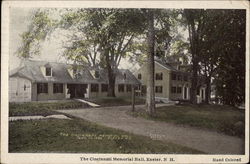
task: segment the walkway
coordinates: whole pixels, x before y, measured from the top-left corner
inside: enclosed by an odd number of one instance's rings
[[[131,109],[131,106],[122,106],[118,107],[111,107],[95,108],[91,108],[76,110],[61,110],[58,112],[66,113],[71,115],[77,117],[109,127],[118,129],[133,133],[139,135],[149,136],[154,139],[170,141],[170,142],[185,146],[196,149],[209,154],[244,154],[244,140],[237,137],[229,136],[215,132],[188,127],[181,126],[163,122],[148,120],[141,118],[135,118],[126,114],[125,112]]]
[[[92,107],[99,107],[100,105],[94,103],[81,99],[74,99],[76,100],[83,103],[87,104]]]
[[[64,115],[50,115],[45,117],[43,116],[19,116],[9,117],[9,121],[26,120],[34,120],[47,119],[51,118],[64,119],[70,119],[70,118]]]

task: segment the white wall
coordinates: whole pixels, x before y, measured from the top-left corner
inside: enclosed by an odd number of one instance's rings
[[[26,102],[31,101],[31,81],[27,79],[19,77],[12,77],[10,78],[9,79],[9,101],[12,102]]]

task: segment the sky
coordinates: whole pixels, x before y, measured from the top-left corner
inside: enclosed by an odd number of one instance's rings
[[[29,26],[32,12],[32,9],[28,8],[12,8],[10,11],[10,52],[9,65],[9,69],[11,70],[19,66],[21,59],[17,57],[16,53],[19,47],[21,46],[22,40],[20,36],[23,32],[27,31],[28,27]],[[56,61],[60,61],[62,60],[59,55],[60,47],[60,43],[62,42],[56,38],[52,38],[51,40],[47,41],[46,41],[42,44],[41,55],[39,56],[34,56],[33,59],[34,60]]]
[[[18,49],[21,45],[22,44],[22,40],[20,36],[23,32],[27,31],[28,27],[29,27],[30,21],[32,14],[32,8],[25,8],[21,7],[23,8],[11,8],[10,11],[10,33],[9,38],[10,36],[9,65],[9,70],[12,70],[16,68],[20,65],[21,60],[17,55],[16,53]],[[39,56],[35,56],[31,59],[35,60],[39,60],[55,62],[66,62],[60,55],[62,51],[61,45],[63,36],[57,31],[56,30],[50,40],[47,40],[41,44],[41,53]],[[128,61],[123,59],[120,64],[120,68],[129,69],[130,69],[135,66],[129,62]]]

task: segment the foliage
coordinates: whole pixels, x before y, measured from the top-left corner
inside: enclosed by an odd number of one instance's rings
[[[135,17],[138,12],[134,9],[78,9],[69,12],[64,15],[61,21],[61,27],[65,28],[74,29],[76,32],[81,34],[80,36],[76,35],[73,36],[73,44],[68,47],[66,52],[64,55],[72,57],[74,54],[76,58],[77,56],[86,57],[89,62],[89,58],[93,61],[93,65],[99,63],[94,63],[98,54],[100,63],[105,69],[105,63],[106,61],[103,56],[103,51],[105,50],[109,51],[109,54],[111,59],[110,63],[112,68],[117,68],[122,57],[126,56],[126,50],[128,46],[134,37],[136,33],[141,31],[142,26],[138,26],[140,22],[143,17]],[[89,53],[93,53],[92,55]]]
[[[211,83],[212,79],[215,79],[213,84],[216,85],[217,95],[222,101],[222,103],[232,105],[237,105],[245,101],[245,88],[244,84],[245,76],[245,33],[245,23],[246,19],[244,10],[201,10],[185,9],[183,13],[184,18],[182,23],[188,27],[189,33],[190,52],[192,56],[192,88],[197,88],[199,79],[197,75],[205,77],[205,81],[207,88],[206,93],[206,101],[208,101],[210,94]],[[233,72],[236,76],[232,76]],[[195,94],[195,91],[191,92]]]
[[[224,29],[220,31],[219,38],[217,43],[215,42],[215,46],[219,49],[217,54],[219,55],[218,62],[217,71],[216,71],[214,84],[216,85],[216,91],[217,97],[221,99],[224,104],[233,105],[238,105],[245,102],[245,73],[246,67],[245,63],[246,45],[246,10],[221,10],[220,13],[222,24],[218,24],[218,28]],[[227,26],[224,25],[227,24]]]
[[[25,58],[29,58],[34,55],[39,55],[40,53],[40,42],[46,38],[46,36],[52,32],[57,23],[56,20],[50,18],[48,10],[42,10],[40,9],[35,11],[31,19],[31,22],[29,26],[28,25],[28,30],[19,36],[22,38],[22,44],[18,49],[16,53],[18,54],[18,56]],[[50,10],[54,10],[56,9],[52,9]]]
[[[152,138],[132,134],[114,129],[105,127],[84,121],[81,119],[73,118],[69,120],[52,119],[44,120],[16,121],[9,123],[9,152],[14,153],[14,152],[31,153],[39,152],[66,153],[169,153],[188,153],[192,154],[197,153],[203,153],[198,151],[168,142],[159,141],[151,139]],[[91,137],[92,135],[93,138],[86,139],[87,136]],[[122,139],[118,139],[118,137],[123,137]],[[102,138],[103,139],[94,138],[96,137]]]

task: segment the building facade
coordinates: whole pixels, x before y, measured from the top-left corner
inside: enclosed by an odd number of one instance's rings
[[[9,78],[9,101],[12,102],[44,101],[49,100],[59,100],[73,98],[90,98],[103,97],[107,96],[108,86],[108,79],[107,72],[102,69],[92,69],[92,68],[74,65],[69,65],[62,63],[48,62],[44,61],[40,61],[26,60],[21,63],[20,67],[12,71],[11,72]],[[116,96],[121,97],[126,97],[131,96],[132,88],[134,86],[139,86],[140,82],[136,78],[129,70],[124,69],[120,69],[116,71],[116,79],[115,92]]]
[[[160,99],[173,100],[190,100],[190,96],[191,80],[190,74],[186,71],[182,70],[180,65],[176,64],[170,65],[172,64],[161,62],[163,61],[155,60],[155,97]],[[137,71],[135,75],[137,78],[141,83],[141,94],[142,96],[146,95],[147,77],[147,71],[146,64],[145,64]],[[200,86],[197,93],[197,99],[198,103],[202,102],[205,98],[205,87],[204,85],[200,85]]]

